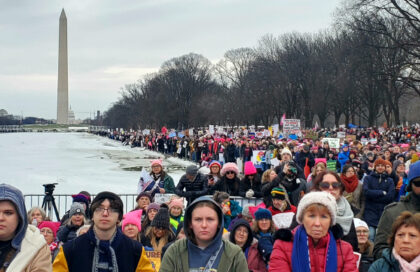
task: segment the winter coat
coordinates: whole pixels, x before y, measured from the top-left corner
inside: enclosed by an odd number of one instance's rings
[[[226,163],[228,162],[232,162],[236,163],[236,146],[233,144],[229,144],[226,148],[224,152],[224,158]]]
[[[242,208],[238,202],[234,200],[230,200],[230,215],[228,215],[224,214],[224,228],[227,230],[232,220],[236,218],[242,212]]]
[[[248,267],[249,271],[256,272],[266,272],[268,271],[266,263],[265,263],[260,254],[258,248],[258,242],[255,240],[245,253],[247,256]]]
[[[62,246],[53,264],[53,271],[56,272],[72,271],[77,272],[91,272],[94,256],[93,256],[95,245],[89,238],[89,232],[93,233],[92,227],[87,233],[76,238]],[[116,245],[114,249],[118,264],[118,270],[130,272],[131,271],[142,271],[155,272],[149,260],[147,259],[145,251],[143,247],[140,243],[129,238],[123,234],[119,228],[117,228],[117,232],[113,242]],[[114,240],[118,238],[118,242]]]
[[[7,268],[7,272],[27,272],[31,271],[44,272],[52,271],[51,262],[51,252],[44,238],[40,233],[38,228],[32,225],[28,225],[28,219],[23,195],[19,190],[11,186],[2,183],[0,198],[0,201],[10,201],[15,207],[19,222],[15,231],[14,237],[12,239],[8,248],[14,250],[13,254],[6,253],[10,259],[6,260],[10,263]]]
[[[48,272],[52,271],[51,260],[51,252],[49,248],[46,243],[45,238],[40,234],[38,229],[34,226],[28,224],[25,235],[21,243],[21,249],[15,256],[7,269],[7,272],[28,272],[32,271],[43,272]]]
[[[352,207],[353,212],[355,218],[361,218],[363,214],[365,206],[365,198],[363,192],[363,185],[364,184],[359,181],[357,188],[351,193],[349,193],[345,191],[344,190],[343,195]]]
[[[57,239],[62,242],[65,243],[76,238],[77,236],[76,231],[82,226],[68,225],[62,225],[57,232]]]
[[[189,204],[197,198],[201,196],[206,195],[208,192],[208,183],[206,175],[199,173],[198,173],[194,180],[195,181],[191,181],[184,175],[181,177],[175,189],[175,193],[179,196],[184,197],[187,199],[188,203]],[[185,192],[184,190],[185,187]]]
[[[292,267],[293,233],[288,230],[283,229],[276,232],[274,237],[276,238],[270,260],[269,271],[277,271],[280,267],[282,271],[292,271]],[[352,248],[350,244],[340,239],[340,234],[336,233],[333,231],[337,246],[337,271],[341,271],[345,272],[349,271],[356,272],[358,271]],[[319,240],[318,244],[314,246],[312,239],[308,239],[309,243],[309,253],[310,257],[311,271],[324,271],[326,248],[328,244],[328,236],[325,236]]]
[[[217,191],[221,191],[226,192],[231,196],[239,196],[240,181],[241,180],[237,177],[231,180],[226,178],[226,176],[224,176],[219,180],[211,187],[210,188],[208,194],[212,195]]]
[[[315,160],[313,155],[309,152],[306,153],[302,151],[303,152],[299,152],[296,156],[296,161],[297,165],[304,169],[306,165],[306,159],[308,159],[308,165],[310,169],[315,165]]]
[[[400,266],[398,260],[396,260],[392,254],[390,249],[385,249],[382,254],[382,257],[374,262],[370,267],[368,271],[371,272],[399,272],[400,270]]]
[[[393,223],[402,211],[409,211],[413,213],[420,213],[420,195],[416,195],[412,192],[406,196],[401,197],[400,202],[395,202],[386,206],[379,221],[377,231],[375,238],[374,251],[374,255],[375,259],[381,258],[383,249],[390,247],[387,240],[391,233],[391,228]]]
[[[240,247],[226,240],[222,240],[223,228],[219,228],[218,232],[211,243],[203,250],[198,248],[193,242],[193,231],[187,223],[184,227],[186,238],[175,241],[166,251],[161,263],[160,272],[189,272],[192,261],[205,263],[208,258],[203,258],[195,260],[189,260],[189,256],[192,254],[196,255],[207,254],[213,254],[215,253],[207,250],[211,248],[217,250],[218,246],[222,243],[223,252],[222,253],[217,267],[217,271],[236,272],[242,272],[248,270],[245,257]],[[185,222],[190,222],[194,206],[201,201],[208,201],[212,202],[216,205],[219,218],[222,218],[220,223],[223,227],[223,221],[222,210],[220,206],[209,197],[200,197],[187,207],[184,217],[185,217]]]
[[[287,176],[282,172],[271,182],[264,184],[262,191],[264,197],[271,199],[271,193],[272,189],[279,186],[279,184],[283,186],[286,190],[291,204],[297,207],[300,200],[301,196],[307,192],[306,183],[305,179],[300,178],[296,178],[289,180]]]
[[[159,186],[158,186],[152,191],[146,191],[149,192],[152,196],[153,197],[156,193],[160,193],[159,187],[164,189],[166,194],[174,194],[175,192],[175,187],[174,182],[171,176],[170,177],[167,173],[163,172],[163,179],[164,180],[159,180]],[[153,186],[150,187],[154,187],[155,182],[154,184],[153,182]],[[153,177],[153,174],[150,175]],[[160,178],[162,179],[162,177]]]
[[[395,195],[395,190],[394,181],[385,174],[379,174],[373,171],[372,174],[364,178],[363,187],[363,193],[365,197],[365,207],[364,211],[363,220],[370,226],[377,227],[380,217],[386,205],[394,201]]]
[[[239,195],[242,197],[246,197],[246,192],[251,189],[255,192],[254,193],[253,197],[259,198],[262,197],[261,182],[260,176],[256,174],[253,179],[252,181],[246,176],[241,180],[239,190]]]

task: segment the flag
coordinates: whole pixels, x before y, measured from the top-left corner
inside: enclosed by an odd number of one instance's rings
[[[319,127],[318,122],[317,124],[317,120],[315,123],[314,130],[316,131]]]
[[[283,125],[285,118],[286,120],[286,115],[285,112],[281,118],[280,123],[280,125]]]

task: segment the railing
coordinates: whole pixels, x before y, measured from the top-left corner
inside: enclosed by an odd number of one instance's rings
[[[72,195],[68,194],[57,194],[53,195],[58,212],[60,217],[61,217],[69,210],[73,200]],[[29,195],[24,195],[25,203],[27,210],[35,206],[42,206],[45,195],[39,194],[33,194]],[[136,207],[137,203],[136,202],[137,194],[119,194],[123,202],[124,206],[124,212],[126,213],[132,210]],[[256,198],[245,198],[233,196],[232,195],[231,199],[239,202],[241,207],[248,204],[257,205],[262,202],[262,199]],[[155,202],[161,203],[167,201],[173,194],[155,194]],[[48,217],[52,220],[57,219],[55,215],[51,205],[49,210],[48,207],[46,211]],[[92,199],[96,196],[92,195]]]

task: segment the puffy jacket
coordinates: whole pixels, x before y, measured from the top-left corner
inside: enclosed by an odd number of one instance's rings
[[[61,225],[57,233],[57,239],[62,242],[65,243],[76,238],[77,236],[77,230],[82,226],[68,225]]]
[[[247,249],[246,254],[247,252],[247,257],[248,267],[249,271],[256,272],[266,272],[268,271],[267,266],[259,252],[258,247],[258,242],[254,240],[254,243]]]
[[[395,198],[395,186],[393,180],[385,174],[380,174],[373,172],[372,174],[364,178],[363,187],[363,193],[365,197],[365,206],[363,218],[369,226],[377,227],[380,217],[386,205],[392,202]]]
[[[208,183],[207,178],[204,174],[198,173],[194,180],[195,181],[191,181],[184,175],[181,177],[175,189],[175,193],[179,196],[184,197],[187,199],[188,203],[189,204],[197,198],[201,196],[206,195],[208,192]]]
[[[209,192],[210,195],[213,195],[215,191],[221,191],[226,192],[231,196],[239,196],[240,180],[237,176],[233,179],[228,179],[224,176],[216,182],[214,186],[210,187]]]
[[[382,258],[379,259],[374,262],[370,267],[368,271],[371,272],[398,272],[400,271],[400,267],[399,263],[394,257],[392,254],[390,249],[385,249],[382,254]]]
[[[375,237],[374,250],[374,256],[376,260],[382,256],[382,250],[389,247],[387,240],[391,233],[391,228],[394,221],[399,216],[402,211],[409,211],[413,213],[420,213],[420,195],[416,195],[412,192],[406,196],[401,197],[400,202],[395,202],[385,207],[381,217],[377,228],[377,232]]]
[[[257,175],[254,175],[254,179],[252,181],[247,177],[245,177],[241,180],[239,190],[239,195],[242,197],[246,197],[246,192],[251,189],[255,192],[254,193],[253,197],[259,198],[262,197],[261,185],[261,181],[259,175],[255,174]]]
[[[288,230],[280,230],[273,236],[277,239],[274,244],[269,266],[269,271],[280,271],[277,269],[281,268],[281,271],[292,271],[293,233]],[[356,272],[358,271],[355,258],[354,257],[352,246],[347,242],[343,241],[338,237],[336,238],[337,250],[337,271],[347,272],[352,271]],[[311,271],[316,272],[325,270],[324,263],[328,237],[326,236],[321,239],[315,247],[311,239],[308,239],[309,243],[309,251],[311,263]]]

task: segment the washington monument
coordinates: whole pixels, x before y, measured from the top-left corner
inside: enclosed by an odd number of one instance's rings
[[[60,16],[59,23],[59,45],[58,68],[58,76],[57,99],[57,124],[68,124],[68,66],[67,43],[67,20],[66,15],[64,9],[63,9]]]

